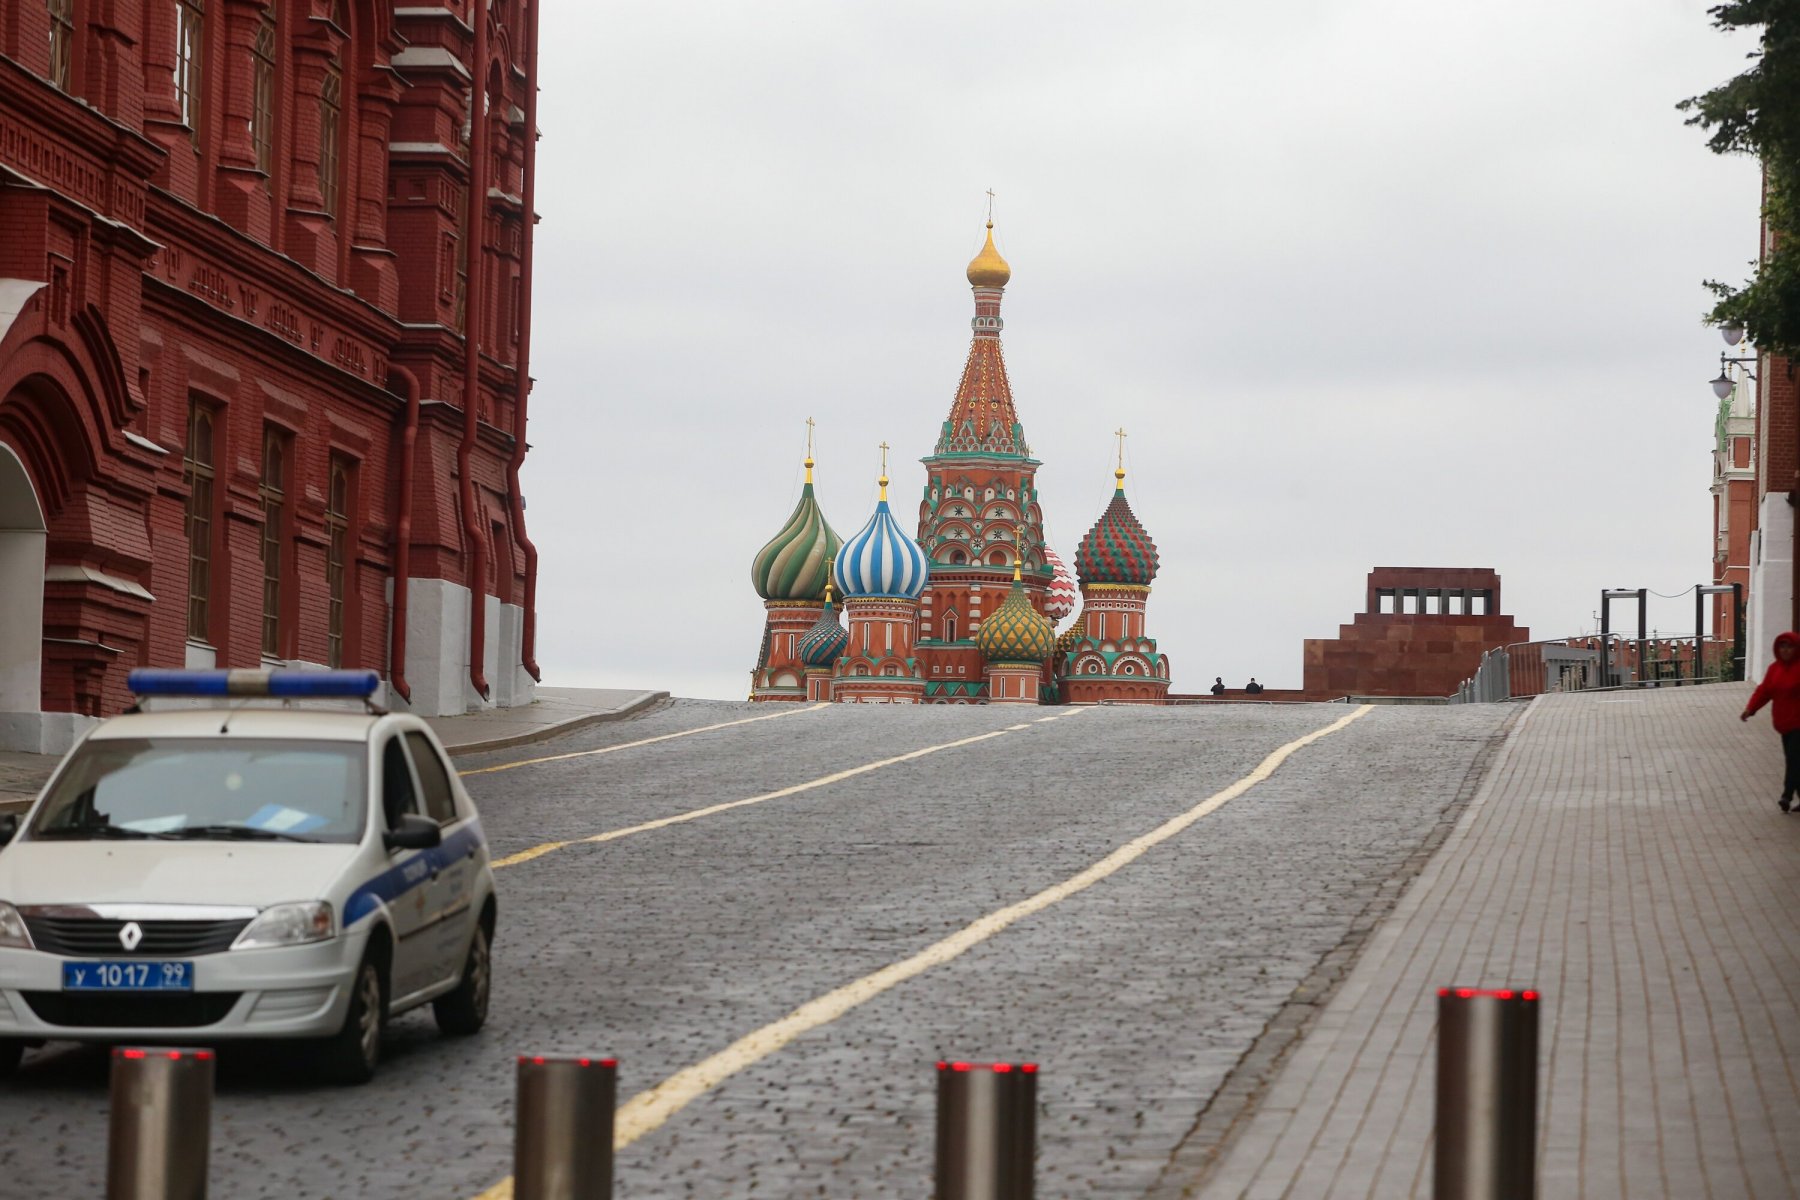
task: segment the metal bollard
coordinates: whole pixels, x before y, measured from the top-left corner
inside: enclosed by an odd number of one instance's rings
[[[516,1200],[612,1200],[616,1059],[520,1055],[517,1070],[517,1103],[513,1194]]]
[[[1538,1062],[1539,992],[1521,989],[1440,988],[1433,1200],[1534,1200],[1536,1176],[1536,1098]]]
[[[1034,1188],[1035,1132],[1037,1065],[1031,1064],[939,1062],[935,1200],[1032,1200]]]
[[[215,1067],[213,1051],[207,1049],[118,1047],[112,1051],[106,1200],[205,1200],[207,1189],[211,1112]]]

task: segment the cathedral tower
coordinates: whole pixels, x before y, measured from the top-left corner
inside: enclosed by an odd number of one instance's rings
[[[919,595],[926,585],[927,565],[919,546],[900,529],[889,508],[884,443],[879,503],[868,523],[838,550],[834,573],[843,592],[849,624],[848,644],[835,664],[830,694],[835,701],[865,703],[921,703],[925,696],[925,682],[913,650],[919,627]]]
[[[919,510],[918,541],[929,560],[929,583],[921,597],[918,654],[928,702],[976,702],[985,697],[984,659],[974,639],[984,619],[1005,601],[1015,556],[1022,561],[1021,588],[1026,600],[1041,612],[1052,571],[1045,563],[1042,521],[1034,479],[1036,466],[1014,406],[1000,341],[1002,297],[1011,269],[995,248],[990,219],[983,248],[965,271],[974,297],[973,338],[956,394],[932,455],[922,460],[928,473]]]
[[[1081,615],[1058,643],[1060,698],[1069,703],[1127,700],[1158,702],[1167,694],[1170,682],[1168,661],[1145,631],[1145,608],[1159,561],[1154,543],[1131,509],[1124,493],[1122,453],[1112,500],[1078,547],[1075,563],[1083,602]]]
[[[797,653],[797,642],[821,616],[834,559],[842,541],[825,520],[814,495],[810,418],[808,453],[804,463],[806,474],[801,498],[782,529],[757,553],[752,566],[752,584],[764,601],[767,614],[761,652],[752,676],[752,700],[804,701],[807,696],[803,665]]]

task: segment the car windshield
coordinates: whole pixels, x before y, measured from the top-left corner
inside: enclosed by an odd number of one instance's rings
[[[355,843],[364,830],[365,765],[363,744],[347,742],[219,738],[98,739],[85,742],[63,769],[29,829],[30,837],[56,840],[114,838],[213,839]]]

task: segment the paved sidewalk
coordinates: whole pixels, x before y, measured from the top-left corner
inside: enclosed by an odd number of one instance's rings
[[[545,740],[592,724],[633,715],[667,701],[670,694],[660,691],[540,687],[532,705],[455,716],[426,718],[453,757]],[[61,756],[0,751],[0,813],[23,810],[38,793]]]
[[[593,724],[628,716],[669,700],[669,692],[610,689],[539,687],[532,705],[491,709],[464,715],[426,718],[451,755],[468,754],[546,740]]]
[[[1435,999],[1438,986],[1530,986],[1543,990],[1539,1194],[1546,1197],[1796,1197],[1800,1189],[1800,819],[1778,812],[1781,753],[1764,712],[1748,727],[1736,721],[1750,687],[1736,684],[1649,692],[1542,697],[1526,713],[1458,826],[1370,941],[1350,975],[1300,1042],[1197,1195],[1211,1199],[1429,1196],[1435,1067]]]

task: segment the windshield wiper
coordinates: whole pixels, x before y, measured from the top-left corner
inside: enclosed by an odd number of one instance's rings
[[[44,829],[33,832],[33,836],[38,838],[141,839],[170,839],[177,836],[169,832],[140,830],[112,824],[87,824]]]
[[[189,826],[174,830],[165,836],[187,839],[199,839],[216,837],[251,840],[280,840],[307,843],[317,843],[319,839],[282,831],[234,824],[211,824],[196,826]]]

